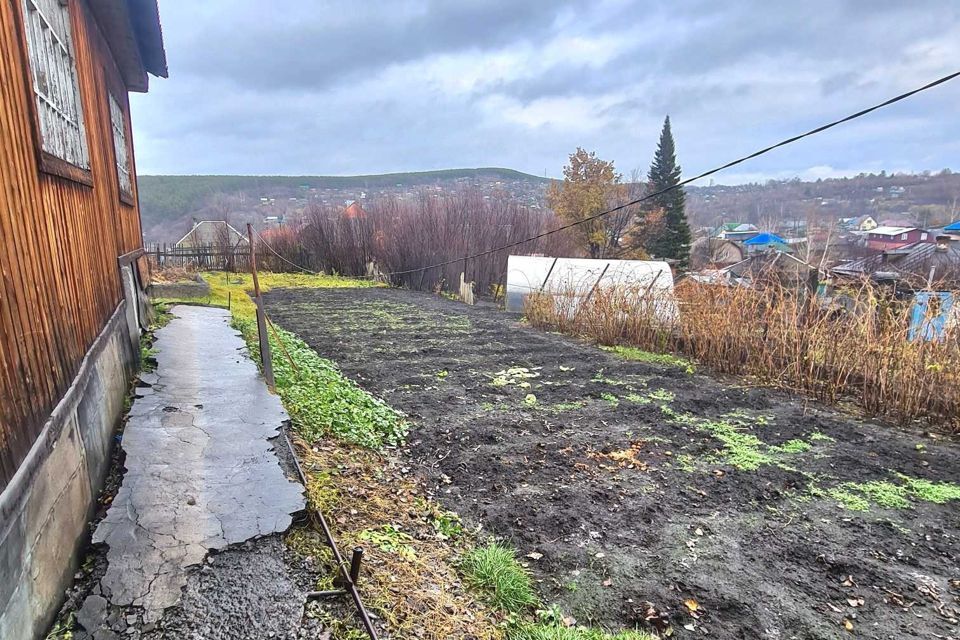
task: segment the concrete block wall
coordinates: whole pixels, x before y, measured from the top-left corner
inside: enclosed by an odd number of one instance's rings
[[[77,553],[86,536],[86,527],[93,510],[93,501],[102,485],[108,468],[113,436],[123,410],[123,403],[138,355],[127,317],[126,302],[122,302],[87,354],[71,387],[55,408],[37,441],[0,498],[0,640],[28,640],[43,637],[58,609],[76,568]]]

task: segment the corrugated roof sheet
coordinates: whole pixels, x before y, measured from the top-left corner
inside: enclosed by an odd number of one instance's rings
[[[937,266],[936,278],[960,271],[960,244],[954,243],[943,245],[923,242],[907,245],[896,250],[875,254],[835,267],[834,271],[842,274],[857,275],[869,275],[881,272],[890,272],[905,276],[927,277],[932,266]]]

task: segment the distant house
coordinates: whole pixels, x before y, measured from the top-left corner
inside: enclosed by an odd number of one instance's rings
[[[870,231],[877,228],[879,225],[873,217],[869,215],[864,215],[856,217],[844,219],[843,225],[847,230],[856,231]]]
[[[710,267],[721,267],[737,263],[745,259],[745,251],[741,244],[722,238],[712,238],[700,237],[691,244],[690,251],[691,269],[698,270]]]
[[[943,234],[954,237],[960,240],[960,220],[944,227],[943,230]]]
[[[749,254],[763,252],[773,249],[786,253],[791,253],[792,250],[787,240],[780,236],[769,232],[762,232],[743,242]]]
[[[360,205],[360,204],[354,201],[348,204],[345,208],[342,213],[343,218],[350,220],[363,219],[367,218],[367,213]]]
[[[806,234],[807,230],[807,224],[806,220],[798,219],[780,221],[777,225],[777,231],[789,235],[798,236]]]
[[[723,224],[719,227],[714,235],[719,238],[737,241],[744,241],[753,237],[759,233],[758,229],[755,225],[748,223],[731,222]]]
[[[868,231],[865,236],[866,246],[870,249],[883,251],[921,242],[933,242],[931,234],[924,230],[915,227],[897,226],[881,226]]]
[[[236,246],[248,243],[248,238],[225,221],[221,220],[206,220],[202,221],[196,221],[192,229],[177,242],[175,246],[181,248],[192,248],[204,246],[223,245],[229,242],[230,246]]]
[[[934,281],[948,280],[955,286],[960,283],[960,246],[954,243],[942,243],[918,242],[896,248],[838,265],[831,270],[840,277],[868,277],[877,281],[893,281],[904,280],[918,284],[925,283],[933,271]]]

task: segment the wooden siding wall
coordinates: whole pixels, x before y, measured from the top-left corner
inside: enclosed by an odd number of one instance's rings
[[[122,298],[117,258],[142,246],[138,208],[120,202],[106,87],[120,87],[118,98],[125,112],[130,132],[128,98],[108,47],[84,0],[70,0],[77,65],[90,154],[92,187],[40,172],[33,126],[33,94],[25,68],[27,57],[22,38],[22,0],[0,0],[0,492],[6,486],[39,434],[47,417],[72,381],[83,358]]]

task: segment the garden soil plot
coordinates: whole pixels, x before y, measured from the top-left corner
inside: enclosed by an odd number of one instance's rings
[[[514,545],[536,579],[544,602],[557,603],[580,622],[615,628],[669,624],[675,637],[760,638],[957,638],[960,634],[960,448],[949,439],[858,420],[791,395],[689,372],[683,367],[627,360],[563,336],[539,332],[490,307],[470,307],[426,294],[382,289],[350,290],[274,290],[265,297],[274,322],[299,335],[361,385],[406,413],[412,426],[404,452],[412,472],[424,475],[444,505]]]

